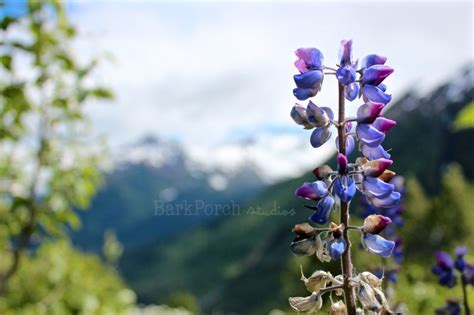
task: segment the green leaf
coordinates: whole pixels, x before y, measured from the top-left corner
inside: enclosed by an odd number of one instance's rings
[[[455,132],[456,131],[458,131],[466,129],[474,128],[474,101],[472,101],[459,112],[453,124]]]
[[[12,57],[9,55],[4,55],[0,57],[2,66],[7,69],[11,71],[12,69]]]

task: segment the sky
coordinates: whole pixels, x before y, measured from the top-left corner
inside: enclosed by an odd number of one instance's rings
[[[355,1],[339,2],[186,2],[118,1],[73,1],[68,4],[69,17],[79,30],[79,38],[73,47],[78,58],[85,60],[93,56],[104,56],[105,60],[95,74],[94,82],[110,86],[115,91],[116,99],[113,103],[92,103],[87,107],[98,131],[106,135],[112,147],[117,148],[147,133],[178,141],[198,160],[232,167],[249,158],[276,178],[296,175],[326,159],[334,149],[334,140],[317,150],[309,146],[310,132],[304,131],[291,120],[289,113],[296,100],[292,94],[295,56],[294,51],[300,47],[317,47],[324,53],[326,65],[336,64],[340,39],[353,39],[353,55],[361,59],[369,52],[388,56],[387,64],[396,70],[386,82],[395,100],[411,87],[424,93],[448,78],[455,76],[460,67],[473,59],[472,34],[473,2],[359,2]],[[322,91],[314,100],[316,104],[336,108],[337,95],[335,79],[326,77]],[[359,103],[355,104],[348,109],[350,115]],[[248,146],[242,149],[242,142]]]

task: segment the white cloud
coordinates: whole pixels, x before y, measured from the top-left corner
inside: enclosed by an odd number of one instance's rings
[[[387,82],[394,97],[415,84],[425,88],[430,87],[449,76],[460,66],[472,57],[472,5],[468,3],[290,3],[175,3],[130,2],[90,3],[73,4],[71,17],[83,35],[77,46],[76,53],[83,58],[108,51],[113,54],[115,62],[103,65],[98,72],[97,81],[111,86],[119,97],[113,105],[90,106],[90,112],[99,130],[107,135],[114,146],[130,141],[147,131],[180,140],[192,151],[212,152],[213,148],[240,133],[250,136],[264,126],[283,126],[297,130],[289,117],[289,111],[295,100],[292,96],[294,49],[303,46],[317,46],[324,52],[328,63],[336,63],[339,40],[343,38],[354,38],[354,53],[361,58],[367,53],[378,52],[389,57],[388,63],[395,68],[395,73]],[[289,155],[297,155],[294,148],[285,144],[282,138],[276,138],[271,154],[256,150],[248,156],[265,162],[274,169],[290,169],[294,163],[286,165]],[[336,88],[328,77],[322,92],[317,99],[320,104],[335,108]],[[309,146],[309,134],[298,133],[299,137]],[[307,149],[297,148],[306,154]],[[273,143],[270,136],[267,142]]]

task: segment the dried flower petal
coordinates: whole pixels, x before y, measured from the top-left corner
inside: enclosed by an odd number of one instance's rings
[[[290,306],[294,311],[301,312],[305,312],[309,314],[320,310],[322,306],[322,298],[316,293],[312,293],[310,296],[306,297],[291,297],[288,299]]]

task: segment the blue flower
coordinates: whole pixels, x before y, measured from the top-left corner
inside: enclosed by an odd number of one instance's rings
[[[326,183],[322,181],[316,181],[311,183],[306,181],[303,185],[296,189],[295,194],[298,197],[303,198],[309,200],[319,200],[324,197],[328,195],[328,189]]]
[[[462,272],[465,269],[466,263],[464,259],[464,257],[467,253],[467,247],[461,247],[459,246],[455,248],[456,258],[455,262],[454,264],[456,269]]]
[[[305,100],[316,95],[320,90],[324,78],[323,67],[323,55],[317,48],[300,48],[295,52],[298,58],[298,59],[295,63],[296,68],[300,71],[300,74],[294,75],[294,80],[297,86],[293,91],[293,93],[298,100]]]
[[[349,202],[354,196],[356,192],[356,188],[355,183],[353,178],[349,176],[341,175],[343,176],[339,176],[335,179],[334,188],[333,188],[335,193],[340,199],[343,202]]]
[[[364,248],[368,251],[374,254],[384,257],[389,257],[392,253],[395,246],[395,242],[390,240],[386,240],[386,239],[379,235],[372,234],[368,233],[363,233],[361,242]]]
[[[455,286],[457,282],[457,279],[454,273],[454,262],[449,254],[445,252],[441,251],[436,254],[436,264],[432,268],[432,272],[438,276],[438,282],[442,285],[451,288]]]
[[[313,209],[315,210],[314,213],[308,218],[313,222],[319,224],[325,224],[328,222],[331,211],[333,209],[335,202],[334,198],[330,195],[327,195],[327,196],[321,199],[316,205]]]
[[[446,304],[441,308],[436,309],[435,312],[436,315],[460,315],[461,313],[461,308],[460,304],[456,301],[452,300],[448,300]]]
[[[361,93],[365,101],[387,104],[391,101],[391,95],[385,93],[387,87],[381,82],[393,72],[393,68],[384,65],[386,61],[386,57],[380,56],[375,54],[371,54],[364,58],[361,64],[362,68],[362,72]]]
[[[334,119],[334,115],[331,109],[327,107],[319,107],[310,101],[306,110],[306,115],[308,122],[317,128],[312,132],[310,139],[310,144],[315,148],[319,147],[328,141],[331,135],[330,128],[330,121]]]
[[[333,260],[339,260],[342,255],[345,252],[347,244],[343,237],[339,237],[339,238],[329,241],[327,245],[327,249],[330,256]]]
[[[355,99],[354,93],[356,95],[357,93],[355,85],[352,85],[356,79],[357,72],[356,71],[357,66],[357,62],[351,62],[352,54],[352,40],[342,40],[339,52],[339,56],[340,62],[339,67],[336,71],[336,77],[340,83],[346,86],[351,86],[349,93],[345,96],[350,100]]]

